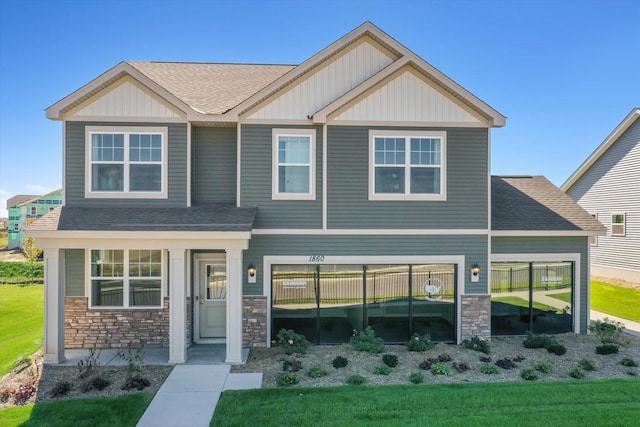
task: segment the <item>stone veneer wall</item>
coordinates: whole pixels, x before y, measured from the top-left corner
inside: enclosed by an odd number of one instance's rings
[[[461,295],[461,334],[460,341],[475,336],[490,340],[491,336],[491,295]]]
[[[243,347],[267,347],[267,300],[266,296],[243,296],[242,321]]]
[[[158,346],[169,347],[169,298],[164,298],[164,308],[152,309],[88,309],[88,297],[65,297],[65,348],[110,348],[150,346]]]

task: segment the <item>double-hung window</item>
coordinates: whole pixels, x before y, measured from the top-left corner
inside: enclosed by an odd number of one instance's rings
[[[315,200],[315,129],[273,129],[272,136],[273,141],[272,152],[273,161],[272,200]]]
[[[90,250],[90,266],[91,306],[96,308],[105,307],[123,308],[158,307],[162,306],[162,290],[163,254],[161,250],[131,250],[105,249],[105,250]]]
[[[111,127],[96,127],[88,126],[86,130],[86,197],[93,198],[167,198],[167,127],[129,127],[125,128]]]
[[[613,213],[611,219],[611,236],[626,236],[626,214],[622,213]]]
[[[400,131],[370,131],[370,137],[369,200],[446,200],[446,132]]]

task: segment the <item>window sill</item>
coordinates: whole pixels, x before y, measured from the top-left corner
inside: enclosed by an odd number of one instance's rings
[[[85,192],[85,198],[92,199],[158,199],[167,199],[168,197],[167,192]]]
[[[389,194],[369,194],[368,201],[446,201],[447,199],[446,194],[420,195]]]

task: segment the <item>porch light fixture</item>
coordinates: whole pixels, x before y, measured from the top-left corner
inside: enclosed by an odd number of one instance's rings
[[[252,264],[250,264],[247,269],[248,279],[248,283],[256,283],[256,275],[257,271],[255,266]]]
[[[479,274],[481,270],[480,266],[476,263],[471,267],[470,272],[471,270],[471,282],[478,282],[479,280]]]

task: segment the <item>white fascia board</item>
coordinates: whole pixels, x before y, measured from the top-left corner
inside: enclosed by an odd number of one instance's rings
[[[561,190],[566,193],[591,166],[595,163],[640,116],[640,108],[634,108],[622,121],[589,156],[578,168],[560,187]]]
[[[319,229],[252,229],[252,235],[352,235],[356,236],[365,235],[455,235],[488,235],[489,231],[485,229],[325,229],[327,230]]]
[[[251,237],[251,232],[233,232],[211,231],[99,231],[79,230],[61,231],[28,229],[27,232],[28,236],[38,239],[53,239],[58,240],[73,239],[96,240],[100,239],[109,240],[151,240],[158,241],[183,240],[188,241],[235,240],[244,240],[248,241]]]
[[[123,73],[127,74],[144,86],[187,115],[187,120],[194,120],[189,117],[197,117],[200,113],[179,99],[126,62],[122,62],[91,81],[46,109],[46,117],[52,120],[62,120],[64,119],[62,110],[84,98],[103,89],[101,86]]]
[[[566,230],[495,230],[490,232],[492,237],[578,237],[599,236],[606,235],[606,231]]]

